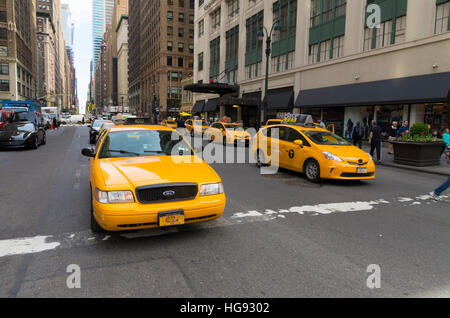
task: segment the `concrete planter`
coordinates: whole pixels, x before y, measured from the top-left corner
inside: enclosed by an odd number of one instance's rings
[[[445,143],[441,142],[413,142],[393,141],[394,149],[394,162],[400,164],[420,167],[440,165],[441,156],[445,148]]]

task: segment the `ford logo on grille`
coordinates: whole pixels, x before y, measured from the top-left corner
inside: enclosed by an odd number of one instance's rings
[[[162,194],[166,197],[171,197],[175,195],[175,191],[169,190],[168,191],[164,191]]]

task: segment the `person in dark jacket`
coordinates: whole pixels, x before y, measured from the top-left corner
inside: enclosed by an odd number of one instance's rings
[[[370,154],[373,158],[374,154],[374,150],[376,149],[377,153],[377,160],[379,164],[381,161],[381,147],[382,137],[381,135],[382,131],[381,127],[378,126],[376,120],[372,120],[372,128],[369,135],[369,144],[371,145]]]
[[[352,136],[353,144],[361,149],[362,147],[362,140],[364,136],[364,130],[360,123],[361,122],[357,122],[355,127],[354,127]]]
[[[389,147],[388,154],[392,155],[393,153],[393,142],[396,138],[397,137],[398,123],[395,121],[394,121],[391,126],[388,130],[388,137]]]

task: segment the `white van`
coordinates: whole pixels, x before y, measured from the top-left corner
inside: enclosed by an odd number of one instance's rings
[[[74,124],[81,124],[84,117],[83,115],[71,115],[69,121],[69,123]]]

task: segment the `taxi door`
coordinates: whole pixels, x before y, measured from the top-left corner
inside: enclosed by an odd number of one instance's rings
[[[284,158],[283,153],[284,143],[283,139],[285,135],[285,127],[281,126],[273,126],[268,128],[267,129],[268,133],[267,134],[267,151],[268,159],[272,165],[277,165],[281,167],[285,167],[286,162],[286,158]]]
[[[307,140],[303,137],[301,133],[296,130],[292,128],[286,127],[286,132],[282,148],[283,158],[283,162],[286,168],[295,171],[302,172],[304,163],[308,155],[310,149],[310,145]],[[299,140],[303,141],[303,146],[296,145],[294,142],[295,140]]]

